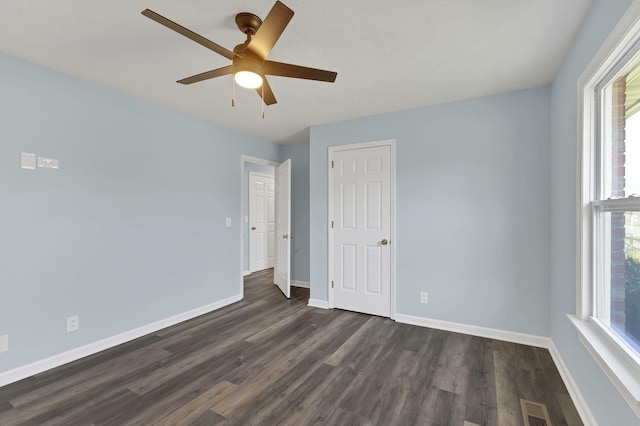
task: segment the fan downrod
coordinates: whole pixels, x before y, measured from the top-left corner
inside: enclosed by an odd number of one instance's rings
[[[263,21],[256,15],[251,13],[245,12],[241,12],[236,15],[235,20],[238,27],[244,34],[253,36],[261,25]]]

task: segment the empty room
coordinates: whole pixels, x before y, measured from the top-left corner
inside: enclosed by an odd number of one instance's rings
[[[463,426],[640,425],[640,0],[463,0],[387,1],[213,0],[100,2],[95,0],[5,0],[0,3],[0,425],[456,425]]]

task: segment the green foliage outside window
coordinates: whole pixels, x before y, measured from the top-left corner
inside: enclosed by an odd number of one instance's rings
[[[626,282],[625,301],[625,327],[627,334],[635,339],[636,343],[640,343],[640,260],[637,256],[627,255],[625,262],[625,278]]]

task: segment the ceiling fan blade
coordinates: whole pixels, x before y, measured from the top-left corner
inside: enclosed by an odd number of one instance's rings
[[[229,59],[233,59],[234,53],[212,41],[156,13],[148,9],[146,9],[140,13],[145,16],[167,27],[213,51]]]
[[[336,72],[329,71],[301,66],[290,64],[271,61],[264,61],[264,73],[268,75],[305,79],[328,82],[335,82],[337,76]]]
[[[176,81],[179,83],[187,85],[190,84],[210,79],[225,75],[228,75],[232,73],[233,67],[230,65],[224,67],[212,70],[205,72],[186,78]]]
[[[275,96],[269,84],[266,79],[267,78],[263,78],[263,83],[262,87],[257,88],[256,90],[258,94],[262,97],[263,97],[263,100],[266,105],[271,105],[277,103]],[[263,95],[263,88],[264,90],[264,98]]]
[[[256,55],[263,60],[265,60],[293,16],[295,12],[279,1],[277,1],[258,29],[255,35],[247,46],[246,50]]]

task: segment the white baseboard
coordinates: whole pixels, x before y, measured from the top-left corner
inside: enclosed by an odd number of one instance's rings
[[[317,299],[312,299],[310,298],[308,302],[308,306],[323,309],[329,309],[328,301],[321,300]]]
[[[548,348],[563,381],[585,426],[597,426],[597,423],[569,370],[563,360],[557,348],[551,339]]]
[[[291,286],[295,287],[306,288],[310,288],[310,283],[305,281],[303,281],[291,280]]]
[[[396,314],[395,320],[398,322],[448,331],[516,343],[548,349],[554,362],[574,404],[585,426],[597,426],[597,423],[590,410],[579,389],[551,338],[547,337],[476,326],[401,314]]]
[[[243,272],[243,276],[247,276],[251,274],[251,271],[247,270]]]
[[[397,313],[395,319],[398,322],[454,332],[510,342],[545,348],[549,347],[550,338],[534,335],[495,329],[458,323],[408,315],[400,314]]]
[[[216,302],[139,327],[71,350],[4,372],[0,373],[0,387],[46,371],[65,364],[110,348],[171,326],[207,313],[214,311],[223,307],[242,300],[242,295],[236,295],[229,298]]]

